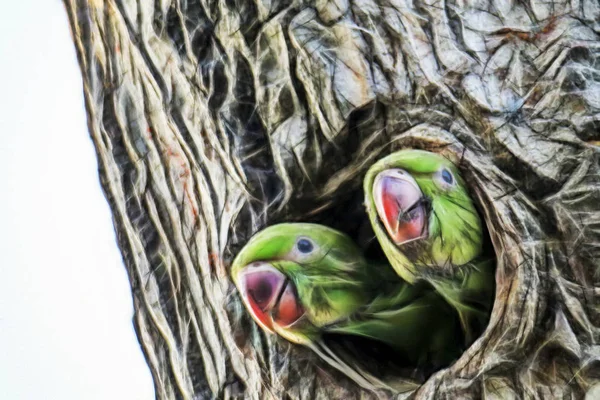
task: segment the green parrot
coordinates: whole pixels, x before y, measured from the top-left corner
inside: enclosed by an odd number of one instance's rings
[[[365,204],[373,230],[388,260],[398,275],[411,284],[426,281],[455,309],[459,316],[467,346],[477,337],[487,324],[495,293],[495,262],[484,254],[484,227],[457,168],[452,162],[440,155],[425,151],[409,149],[394,153],[380,160],[369,169],[364,180]]]
[[[254,235],[235,258],[232,265],[231,274],[246,307],[257,324],[265,331],[277,334],[294,343],[308,346],[328,362],[365,387],[387,386],[395,389],[412,388],[406,381],[392,384],[384,383],[368,372],[359,364],[350,364],[347,355],[353,352],[338,343],[360,343],[353,353],[360,358],[363,351],[382,344],[384,350],[379,352],[410,369],[431,367],[435,369],[446,365],[458,356],[462,350],[460,321],[447,302],[428,285],[410,284],[400,279],[390,266],[367,260],[352,239],[343,233],[321,225],[304,223],[286,223],[269,227]]]

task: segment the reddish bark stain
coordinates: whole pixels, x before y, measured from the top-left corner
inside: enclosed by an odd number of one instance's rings
[[[540,28],[534,29],[530,31],[527,31],[509,28],[503,28],[498,30],[493,33],[499,35],[505,35],[505,41],[510,41],[514,42],[519,40],[531,43],[537,41],[541,36],[546,35],[552,32],[556,26],[557,16],[551,16],[546,24]]]

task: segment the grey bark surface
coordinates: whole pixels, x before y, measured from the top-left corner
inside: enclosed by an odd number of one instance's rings
[[[101,181],[109,202],[134,296],[136,332],[151,370],[158,399],[254,398],[349,399],[395,396],[422,399],[520,399],[579,398],[600,395],[600,123],[600,6],[597,0],[546,1],[542,0],[254,0],[64,0],[81,66],[89,129],[97,151]],[[428,149],[452,157],[459,165],[486,222],[498,261],[496,300],[488,329],[453,365],[432,375],[417,391],[401,394],[365,391],[304,349],[262,333],[246,314],[228,275],[228,263],[253,232],[280,221],[318,221],[354,234],[352,198],[360,205],[360,185],[367,168],[378,158],[404,147]]]

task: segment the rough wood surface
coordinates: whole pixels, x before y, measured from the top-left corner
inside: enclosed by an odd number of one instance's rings
[[[318,360],[310,351],[262,334],[246,315],[227,273],[230,259],[252,233],[271,223],[287,220],[321,221],[356,235],[360,209],[360,186],[365,170],[378,158],[402,147],[428,148],[456,158],[485,219],[498,260],[496,301],[490,324],[483,336],[450,368],[437,372],[410,396],[420,399],[468,398],[513,399],[583,398],[600,379],[600,4],[595,0],[313,0],[64,0],[81,66],[90,133],[97,151],[101,181],[112,210],[135,301],[135,327],[154,379],[158,399],[256,398],[349,399],[394,395],[366,392]]]

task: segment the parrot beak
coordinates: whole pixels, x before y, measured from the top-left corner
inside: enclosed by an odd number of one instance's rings
[[[240,271],[238,280],[242,297],[247,308],[257,323],[266,331],[274,334],[274,324],[284,328],[292,324],[304,315],[304,310],[299,301],[294,284],[281,272],[268,263],[262,262],[256,262],[247,266]]]
[[[407,172],[401,169],[389,169],[381,172],[376,176],[373,187],[373,194],[378,215],[388,234],[395,244],[398,245],[423,238],[427,236],[428,209],[422,192],[414,178]]]

